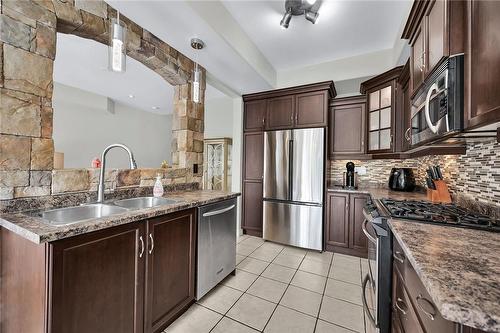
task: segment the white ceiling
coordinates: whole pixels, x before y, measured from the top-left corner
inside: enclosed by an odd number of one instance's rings
[[[284,12],[284,1],[238,1],[224,0],[223,3],[277,71],[281,70],[307,66],[329,61],[392,48],[399,37],[398,33],[402,22],[406,18],[413,0],[384,1],[336,0],[326,0],[321,4],[317,24],[312,24],[302,16],[293,16],[288,29],[281,29],[279,24]]]

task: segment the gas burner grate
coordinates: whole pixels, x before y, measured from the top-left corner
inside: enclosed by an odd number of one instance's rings
[[[402,201],[387,199],[382,199],[381,202],[392,217],[415,220],[417,221],[435,224],[462,227],[496,232],[500,232],[500,221],[480,214],[474,214],[460,207],[453,204],[439,204],[422,201]]]

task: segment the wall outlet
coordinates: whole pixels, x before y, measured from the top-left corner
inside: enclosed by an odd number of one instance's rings
[[[355,167],[355,172],[359,173],[357,174],[360,175],[366,175],[367,171],[366,167],[364,166],[357,166],[359,167]]]

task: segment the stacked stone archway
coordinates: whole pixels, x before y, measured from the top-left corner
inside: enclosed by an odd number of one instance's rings
[[[56,56],[56,32],[73,34],[108,44],[110,20],[116,17],[116,11],[103,1],[77,0],[0,0],[0,199],[46,195],[51,194],[54,147],[52,136],[52,117],[53,63]],[[179,167],[192,169],[193,164],[200,164],[199,173],[192,178],[201,183],[201,166],[203,162],[204,96],[202,92],[201,103],[196,104],[191,101],[189,78],[194,62],[152,34],[124,16],[120,15],[127,28],[127,55],[139,61],[157,73],[175,87],[172,153],[173,164]],[[202,82],[203,91],[206,85]]]

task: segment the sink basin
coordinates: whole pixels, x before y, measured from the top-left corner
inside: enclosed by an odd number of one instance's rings
[[[80,221],[96,218],[100,218],[122,213],[129,210],[125,208],[107,204],[89,204],[86,205],[64,208],[50,210],[41,212],[39,215],[49,223],[53,225],[66,225],[79,222]]]
[[[173,204],[177,202],[176,200],[168,199],[160,197],[138,197],[136,198],[132,198],[128,199],[118,200],[114,202],[115,205],[129,209],[139,209],[150,208],[164,205]]]

